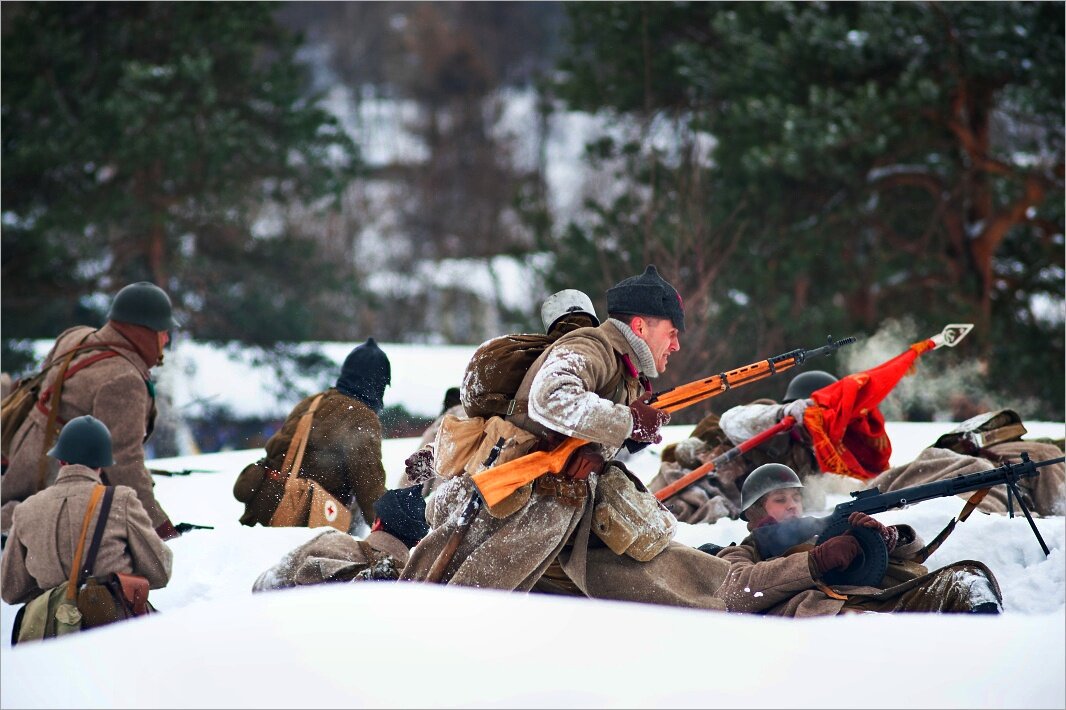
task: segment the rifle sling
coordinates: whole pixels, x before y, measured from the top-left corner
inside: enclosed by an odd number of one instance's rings
[[[937,550],[953,531],[957,523],[965,521],[981,502],[990,490],[990,488],[984,488],[976,491],[967,501],[958,518],[954,518],[925,546],[915,554],[914,560],[919,563],[923,563]]]

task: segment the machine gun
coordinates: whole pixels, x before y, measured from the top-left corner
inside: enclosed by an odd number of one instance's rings
[[[1016,499],[1045,554],[1051,554],[1017,488],[1017,480],[1038,475],[1042,467],[1064,462],[1066,456],[1033,463],[1023,451],[1020,463],[1006,463],[992,470],[956,476],[942,480],[883,493],[876,488],[852,492],[853,500],[838,504],[830,515],[821,518],[801,517],[754,529],[753,535],[760,554],[765,559],[781,556],[794,547],[815,538],[818,543],[849,532],[858,540],[863,552],[848,569],[830,571],[823,577],[828,584],[838,584],[872,586],[880,582],[887,569],[888,551],[880,535],[870,528],[851,528],[847,518],[856,511],[871,515],[932,499],[988,489],[997,485],[1006,485],[1008,490],[1008,510],[1010,517],[1014,517],[1012,500]],[[945,533],[954,525],[954,519]]]

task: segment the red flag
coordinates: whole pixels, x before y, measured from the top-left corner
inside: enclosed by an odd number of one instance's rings
[[[815,456],[822,471],[846,475],[861,479],[870,479],[887,469],[891,453],[891,444],[884,428],[884,418],[877,406],[904,376],[910,372],[916,359],[923,353],[936,348],[933,338],[912,345],[900,355],[870,370],[850,375],[813,393],[812,398],[818,406],[808,408],[804,414],[804,424],[812,439]]]

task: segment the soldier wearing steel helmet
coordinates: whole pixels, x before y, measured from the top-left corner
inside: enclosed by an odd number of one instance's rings
[[[0,530],[8,530],[15,505],[55,482],[59,466],[45,455],[63,424],[81,415],[91,414],[107,426],[113,439],[114,463],[105,467],[104,476],[111,485],[124,485],[134,489],[158,534],[165,540],[179,535],[153,493],[153,483],[144,463],[144,443],[152,433],[156,413],[154,384],[149,371],[162,364],[164,349],[170,338],[170,331],[180,326],[173,316],[171,300],[161,288],[148,282],[138,282],[123,287],[113,299],[104,327],[76,326],[61,333],[44,361],[47,369],[41,399],[16,432],[12,441],[9,464],[2,477]],[[60,385],[58,404],[53,412],[52,401],[66,355],[73,354]]]
[[[810,398],[813,392],[838,380],[826,371],[815,370],[800,373],[790,380],[781,402],[766,398],[731,408],[721,415],[710,413],[698,424],[689,438],[664,448],[659,473],[648,485],[650,490],[657,491],[682,478],[691,471],[774,425],[787,415],[792,415],[798,422],[802,422],[803,411],[814,403]],[[788,464],[805,484],[820,472],[806,433],[800,423],[790,431],[778,434],[760,446],[717,467],[713,473],[667,499],[664,503],[679,520],[688,523],[713,523],[722,518],[738,518],[741,504],[741,487],[746,476],[761,464],[774,462]],[[809,509],[821,509],[825,502],[825,495],[821,486],[806,485],[802,490],[805,504]]]
[[[789,466],[770,462],[754,469],[742,485],[742,515],[751,534],[738,544],[721,549],[716,555],[730,563],[729,573],[716,595],[725,601],[729,611],[791,617],[825,616],[851,612],[960,612],[999,613],[1003,597],[993,573],[984,564],[974,561],[958,562],[931,572],[915,559],[925,543],[909,525],[885,525],[865,513],[855,512],[848,518],[852,528],[866,528],[881,538],[889,555],[888,571],[877,586],[834,585],[827,581],[827,575],[862,563],[862,548],[858,539],[849,532],[820,542],[815,539],[793,548],[781,557],[763,558],[754,531],[772,535],[777,524],[803,516],[803,481]]]
[[[74,418],[64,426],[55,445],[47,454],[61,465],[53,485],[28,498],[15,508],[10,533],[0,564],[3,601],[12,604],[27,602],[69,579],[85,512],[93,489],[102,482],[102,470],[114,464],[111,435],[105,424],[90,414]],[[90,575],[100,576],[116,572],[146,577],[150,588],[162,588],[171,577],[172,552],[156,533],[147,512],[132,487],[117,485]],[[88,531],[94,530],[101,511],[98,507],[93,513]]]

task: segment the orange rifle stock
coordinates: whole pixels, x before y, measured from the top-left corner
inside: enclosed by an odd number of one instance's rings
[[[834,342],[830,335],[827,345],[814,349],[798,349],[732,370],[688,383],[656,394],[645,400],[647,404],[670,413],[722,393],[734,387],[745,385],[784,371],[801,364],[811,357],[830,354],[841,347],[854,342],[856,338],[850,337]],[[590,442],[570,436],[550,452],[535,452],[471,475],[487,506],[493,506],[524,485],[545,474],[557,475],[562,471],[573,452]]]

